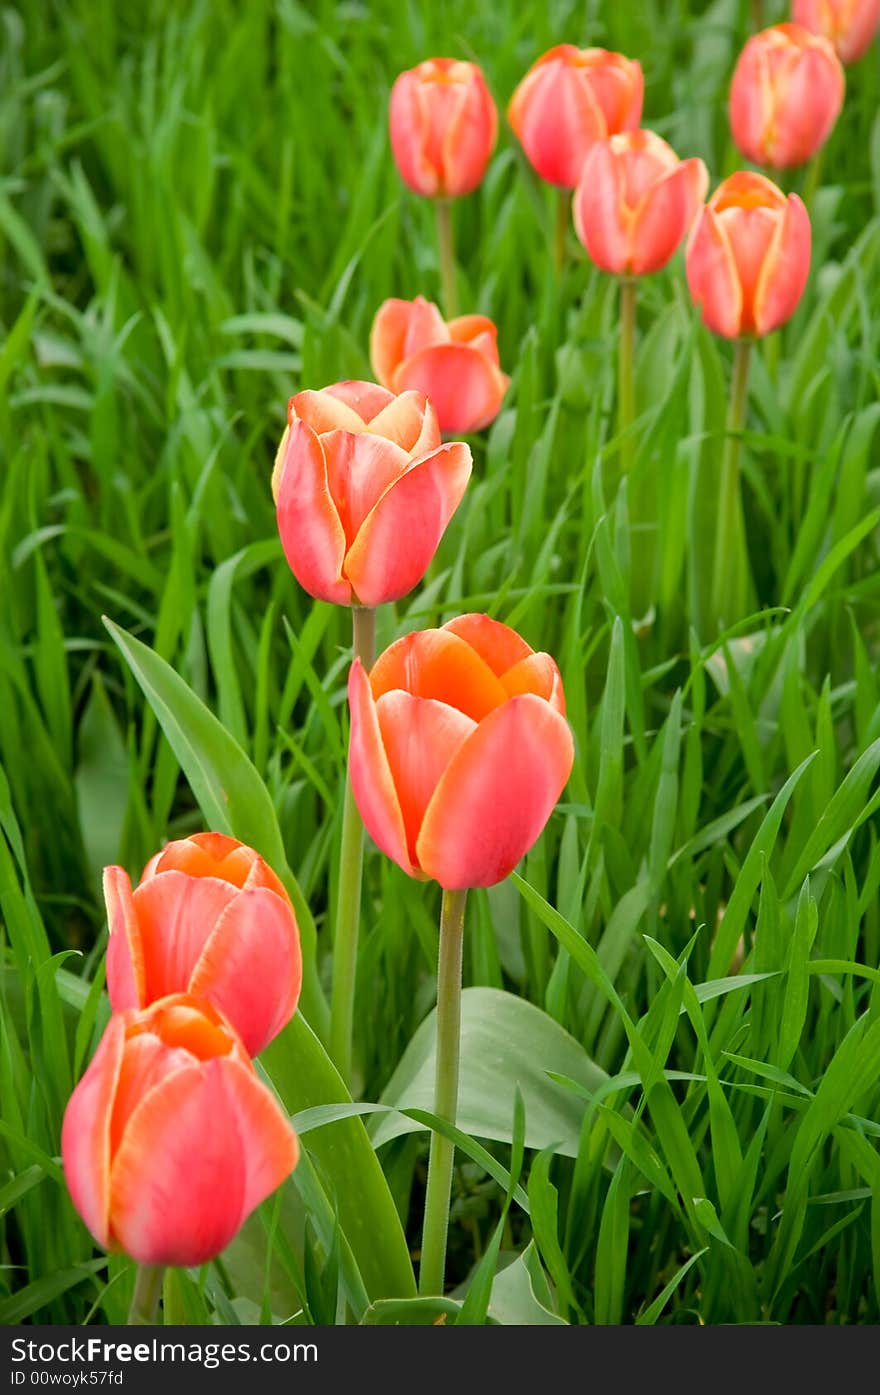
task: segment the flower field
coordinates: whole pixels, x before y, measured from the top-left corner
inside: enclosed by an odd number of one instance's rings
[[[392,0],[151,0],[137,16],[112,0],[27,0],[0,15],[0,1316],[2,1324],[867,1324],[880,1322],[880,400],[880,64],[874,3],[795,3],[778,0],[405,4]]]

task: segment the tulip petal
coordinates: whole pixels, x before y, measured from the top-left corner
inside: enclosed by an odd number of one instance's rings
[[[550,654],[539,652],[530,655],[505,672],[502,678],[503,686],[511,697],[527,693],[535,694],[549,703],[560,715],[565,716],[564,692],[558,667]]]
[[[352,588],[342,574],[346,545],[345,531],[329,490],[325,458],[319,438],[310,427],[296,421],[291,428],[277,491],[277,515],[279,531],[287,560],[294,574],[304,589],[317,598],[339,604],[350,604]]]
[[[240,1036],[250,1056],[256,1056],[288,1022],[296,1008],[302,981],[302,958],[295,916],[288,900],[263,886],[239,893],[222,912],[207,940],[190,978],[189,992],[208,1000],[224,1014]]]
[[[686,253],[686,272],[689,289],[702,314],[703,321],[710,330],[732,339],[740,333],[743,310],[743,297],[732,251],[717,214],[712,208],[705,206],[699,215],[691,234]]]
[[[453,618],[442,627],[444,632],[454,634],[471,646],[496,676],[500,678],[516,665],[533,654],[532,649],[520,635],[510,627],[483,613],[469,613]]]
[[[113,1236],[120,1246],[140,1263],[189,1267],[213,1258],[228,1244],[243,1222],[247,1169],[244,1150],[253,1143],[242,1138],[236,1116],[230,1111],[221,1057],[170,1073],[143,1097],[129,1119],[115,1157],[111,1173],[111,1209]]]
[[[406,692],[396,690],[382,695],[375,704],[380,731],[405,825],[409,859],[416,865],[415,848],[424,813],[442,775],[455,753],[476,728],[476,723],[457,709],[435,700],[414,696]]]
[[[497,347],[497,328],[493,321],[487,317],[479,314],[466,314],[448,321],[447,328],[451,342],[469,344],[473,347],[478,340],[483,352],[488,352],[487,340],[496,345],[493,361],[498,364]]]
[[[456,708],[477,722],[508,699],[506,692],[487,659],[483,658],[467,636],[462,637],[446,627],[409,634],[396,641],[379,657],[370,674],[372,692],[377,701],[388,691],[401,690],[423,698],[431,698]]]
[[[394,376],[395,390],[414,389],[423,393],[429,398],[436,411],[441,430],[446,433],[467,433],[480,430],[497,416],[508,381],[494,364],[476,348],[462,344],[441,344],[423,349],[402,361]]]
[[[365,518],[390,485],[402,475],[409,463],[407,453],[399,446],[381,436],[366,432],[357,434],[341,431],[331,431],[321,438],[329,489],[349,546],[354,540]]]
[[[388,758],[383,743],[369,676],[359,659],[355,659],[349,674],[348,691],[351,722],[349,753],[349,772],[355,799],[366,829],[378,847],[409,874],[414,875],[415,869],[409,857],[404,821]]]
[[[143,883],[134,891],[133,900],[142,938],[144,970],[144,1002],[151,1003],[170,994],[188,992],[192,972],[208,938],[222,913],[230,903],[243,894],[230,883],[214,877],[193,877],[181,871],[172,870],[160,874]]]
[[[760,335],[767,334],[787,321],[794,312],[803,293],[809,274],[811,250],[811,223],[806,207],[797,195],[791,195],[763,263],[754,296],[753,312],[756,332]]]
[[[303,422],[318,435],[334,430],[343,430],[357,433],[364,430],[364,421],[359,412],[340,397],[326,390],[304,390],[292,397],[288,406],[289,425],[298,420]]]
[[[103,874],[103,887],[109,931],[109,937],[106,955],[106,982],[112,1010],[116,1012],[144,1006],[147,1000],[145,994],[145,973],[143,945],[128,874],[119,866],[107,866]]]
[[[764,40],[761,35],[756,35],[747,41],[737,62],[732,79],[728,107],[729,120],[734,141],[744,155],[756,163],[764,163],[765,143],[773,125],[774,99]]]
[[[652,273],[666,265],[689,230],[705,195],[708,184],[708,173],[701,159],[691,159],[682,162],[668,175],[660,179],[646,192],[635,216],[632,232],[632,272],[637,275]]]
[[[629,269],[630,255],[630,219],[626,213],[624,197],[623,171],[608,139],[595,142],[587,153],[573,201],[573,214],[577,235],[593,262],[601,269],[618,275]]]
[[[380,412],[391,403],[394,395],[390,391],[376,383],[364,380],[343,380],[323,389],[323,392],[343,403],[354,410],[365,425],[369,425]]]
[[[234,1060],[222,1064],[222,1079],[231,1110],[237,1118],[239,1134],[244,1144],[245,1177],[244,1184],[243,1219],[288,1177],[298,1162],[299,1147],[296,1135],[273,1094],[248,1067]]]
[[[373,419],[368,428],[369,433],[388,440],[410,455],[416,457],[442,444],[441,434],[434,410],[422,393],[406,391],[395,397],[389,405]]]
[[[516,93],[510,111],[510,119],[534,168],[543,179],[558,186],[573,188],[577,185],[587,151],[592,143],[608,134],[605,119],[583,70],[561,64],[536,70],[523,81],[529,85],[518,101]]]
[[[449,764],[426,811],[417,845],[418,860],[423,870],[446,889],[458,889],[493,885],[505,878],[540,835],[569,776],[573,760],[573,740],[567,723],[544,699],[528,694],[513,698],[482,721]]]
[[[66,1182],[76,1209],[99,1244],[106,1248],[110,1242],[110,1129],[112,1105],[120,1073],[125,1036],[125,1025],[121,1016],[114,1016],[110,1020],[92,1061],[68,1101],[62,1126],[61,1149]]]
[[[413,462],[404,474],[392,483],[368,514],[349,551],[345,564],[345,572],[354,593],[362,605],[372,606],[404,596],[422,579],[451,517],[461,500],[471,473],[472,461],[469,448],[464,443],[454,442],[442,446]]]
[[[379,382],[391,388],[394,373],[402,360],[415,350],[428,344],[448,342],[449,336],[446,325],[436,305],[419,296],[412,301],[393,298],[385,301],[374,318],[370,336],[370,360]]]
[[[442,144],[441,162],[445,195],[454,197],[466,195],[474,190],[482,179],[497,137],[497,114],[495,106],[482,75],[477,72],[472,79],[463,86],[463,98],[449,118]]]
[[[420,82],[413,72],[407,71],[399,75],[392,87],[389,112],[389,126],[392,149],[400,174],[408,186],[421,195],[430,197],[438,194],[439,180],[438,173],[427,156],[426,145],[429,130],[422,104],[419,99]]]

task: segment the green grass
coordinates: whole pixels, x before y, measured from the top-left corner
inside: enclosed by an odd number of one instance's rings
[[[494,427],[473,442],[475,475],[423,587],[380,613],[378,643],[468,609],[487,609],[560,660],[578,756],[564,800],[517,878],[468,900],[465,955],[466,1035],[446,1301],[413,1300],[406,1247],[418,1247],[426,1166],[438,896],[368,849],[355,1023],[358,1098],[383,1107],[358,1117],[317,1040],[300,1019],[265,1055],[264,1066],[300,1126],[307,1160],[217,1263],[166,1280],[168,1321],[432,1321],[443,1307],[448,1321],[853,1323],[880,1321],[880,798],[878,365],[880,361],[880,68],[876,46],[854,70],[814,207],[814,270],[796,318],[755,354],[743,461],[747,534],[759,612],[717,641],[706,617],[731,349],[696,326],[679,257],[640,291],[635,467],[621,487],[614,416],[616,288],[572,250],[561,286],[552,275],[552,196],[529,173],[505,122],[485,184],[455,209],[463,307],[492,315],[512,390]],[[100,867],[117,860],[136,872],[163,840],[211,824],[255,842],[302,895],[300,922],[312,966],[309,1021],[318,1034],[329,977],[346,730],[349,616],[304,596],[283,564],[268,476],[291,391],[369,373],[366,348],[371,317],[386,295],[440,295],[431,207],[402,189],[387,146],[387,93],[397,71],[434,52],[477,57],[502,108],[531,60],[556,41],[605,44],[644,61],[647,123],[719,178],[738,164],[726,127],[726,89],[751,8],[738,0],[473,6],[152,0],[135,21],[110,0],[28,1],[3,13],[0,57],[0,911],[0,1321],[124,1321],[133,1275],[128,1260],[98,1255],[67,1199],[57,1155],[63,1106],[106,1020]]]

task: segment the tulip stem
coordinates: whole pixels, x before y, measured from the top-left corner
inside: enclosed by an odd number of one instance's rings
[[[137,1268],[133,1295],[126,1325],[152,1325],[156,1323],[158,1305],[162,1290],[165,1268],[160,1265],[139,1264]]]
[[[636,279],[623,277],[620,281],[620,318],[618,376],[618,432],[621,438],[620,449],[621,472],[628,475],[633,463],[635,442],[631,431],[635,417],[635,352],[637,293]]]
[[[747,601],[747,557],[740,485],[741,433],[745,427],[751,346],[751,340],[741,338],[736,344],[721,475],[714,559],[712,606],[714,621],[719,631],[742,619]]]
[[[820,147],[810,160],[807,166],[803,189],[803,201],[808,211],[812,212],[812,207],[820,182],[823,152],[824,147]]]
[[[332,990],[331,996],[330,1047],[331,1058],[347,1084],[351,1084],[353,1019],[360,915],[364,840],[364,827],[353,793],[349,763],[345,786],[337,893]],[[354,654],[368,670],[372,667],[375,645],[375,610],[366,607],[352,606]]]
[[[568,230],[571,218],[571,208],[572,196],[569,188],[561,187],[556,190],[554,238],[554,263],[557,279],[561,278],[566,262],[566,250]]]
[[[451,199],[439,198],[435,200],[440,269],[445,318],[449,319],[458,315],[458,300]]]
[[[436,1059],[435,1074],[434,1113],[451,1124],[455,1124],[458,1101],[463,931],[467,890],[444,891],[441,910],[438,967]],[[431,1138],[418,1289],[422,1295],[442,1295],[444,1287],[446,1247],[453,1171],[454,1143],[436,1131]]]

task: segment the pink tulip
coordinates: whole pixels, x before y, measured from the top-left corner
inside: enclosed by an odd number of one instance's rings
[[[296,1136],[270,1090],[259,1081],[243,1045],[227,1022],[207,1004],[182,994],[157,1001],[145,1010],[113,1015],[94,1057],[67,1104],[62,1131],[62,1154],[65,1176],[74,1205],[97,1242],[106,1249],[123,1251],[142,1264],[194,1266],[213,1258],[230,1242],[252,1210],[290,1174],[299,1156]]]
[[[550,49],[536,61],[516,89],[508,107],[508,119],[538,175],[549,183],[568,188],[577,186],[587,152],[594,142],[639,126],[643,99],[643,76],[640,64],[621,55],[598,48],[580,49],[567,43]]]
[[[420,392],[407,391],[397,396],[375,383],[341,382],[320,391],[301,391],[289,401],[289,424],[278,449],[272,481],[280,533],[288,563],[301,585],[313,596],[333,603],[372,606],[403,597],[420,581],[466,488],[472,465],[470,449],[461,442],[442,444],[436,411]]]
[[[767,334],[787,321],[795,311],[805,287],[810,267],[811,231],[808,212],[797,194],[786,197],[768,178],[756,173],[741,171],[724,180],[703,208],[691,232],[686,253],[686,271],[689,289],[709,330],[729,338]]]
[[[441,431],[454,433],[479,431],[497,416],[510,379],[500,370],[496,327],[486,316],[468,315],[446,322],[435,304],[419,296],[413,301],[389,299],[382,304],[373,322],[370,343],[371,362],[379,382],[396,393],[412,389],[425,394],[436,411]]]
[[[595,264],[610,274],[640,275],[658,271],[668,262],[687,233],[708,190],[708,174],[703,161],[695,157],[681,162],[669,145],[653,132],[643,129],[619,133],[590,146],[572,205],[577,235]]]
[[[475,189],[482,179],[497,135],[497,112],[480,68],[474,63],[446,58],[432,58],[399,75],[392,88],[389,119],[392,150],[401,176],[409,187],[425,197],[445,197],[465,195]]]
[[[880,24],[880,0],[793,0],[793,18],[812,32],[830,40],[842,62],[852,64],[862,56],[870,44]]]
[[[753,162],[778,168],[799,166],[811,158],[825,142],[835,123],[843,102],[845,83],[843,69],[830,42],[798,24],[781,24],[755,34],[745,45],[737,63],[730,92],[729,111],[733,138],[744,155]]]
[[[515,631],[484,615],[471,614],[454,619],[441,628],[412,633],[390,645],[369,674],[357,660],[348,678],[351,719],[350,770],[354,794],[367,830],[379,847],[411,876],[427,876],[449,890],[492,885],[503,879],[537,840],[568,778],[573,760],[573,739],[564,715],[564,697],[558,667],[547,653],[535,653]]]
[[[302,964],[298,929],[292,905],[280,880],[254,850],[224,834],[202,833],[170,843],[150,861],[136,890],[122,867],[109,866],[104,873],[104,889],[110,933],[107,955],[107,985],[113,1011],[140,1008],[173,993],[190,993],[211,1003],[232,1023],[251,1055],[256,1055],[288,1022],[296,1007],[301,986]]]

